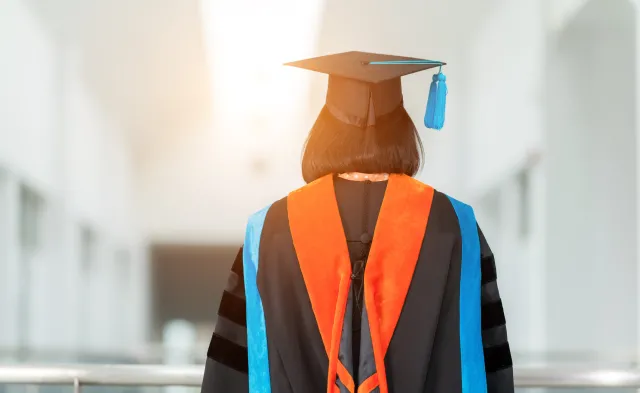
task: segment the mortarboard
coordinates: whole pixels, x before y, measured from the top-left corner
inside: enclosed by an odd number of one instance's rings
[[[440,130],[443,126],[447,91],[446,78],[441,71],[444,62],[389,55],[352,51],[287,63],[284,65],[296,67],[328,74],[329,78],[326,102],[325,106],[334,117],[347,124],[360,127],[374,126],[394,117],[399,111],[404,111],[401,83],[401,77],[417,72],[438,67],[440,71],[434,76],[430,88],[424,122],[426,127]]]

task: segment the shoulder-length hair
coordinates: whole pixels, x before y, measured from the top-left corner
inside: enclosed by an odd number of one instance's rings
[[[309,183],[325,175],[350,172],[373,173],[384,173],[405,174],[414,177],[421,167],[424,153],[423,146],[413,122],[404,108],[400,108],[398,115],[380,125],[365,128],[361,128],[344,123],[333,117],[325,106],[321,112],[309,133],[304,146],[302,161],[302,174],[305,181]]]

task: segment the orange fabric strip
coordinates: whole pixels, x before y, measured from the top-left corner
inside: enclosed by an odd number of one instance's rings
[[[369,393],[374,389],[379,386],[379,381],[377,372],[370,377],[365,380],[358,388],[357,393]]]
[[[343,362],[338,361],[337,364],[337,374],[341,381],[345,386],[348,390],[349,392],[354,393],[355,393],[355,382],[354,384],[353,378],[345,367],[342,363]]]
[[[339,354],[341,337],[346,307],[348,299],[350,284],[350,265],[349,270],[346,276],[341,278],[339,293],[335,310],[334,324],[333,324],[331,345],[330,346],[327,388],[327,393],[331,392],[331,386],[335,386],[335,381],[337,372],[346,388],[352,387],[348,391],[354,393],[354,382],[352,378],[339,360]]]
[[[289,223],[295,249],[320,332],[327,354],[330,354],[331,339],[340,285],[342,277],[349,277],[351,269],[346,239],[343,229],[335,196],[332,176],[325,176],[289,194],[287,198]]]
[[[365,272],[365,300],[369,317],[374,355],[381,393],[388,393],[388,389],[385,371],[384,359],[403,306],[411,282],[422,244],[427,225],[434,193],[433,188],[404,175],[391,175],[389,181],[377,223]]]
[[[334,392],[338,358],[339,346],[350,281],[351,268],[346,238],[343,229],[334,190],[333,177],[329,175],[319,179],[289,194],[287,198],[289,223],[294,246],[317,323],[329,361],[327,393]]]

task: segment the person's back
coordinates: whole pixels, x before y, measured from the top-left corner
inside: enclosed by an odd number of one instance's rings
[[[352,132],[372,132],[360,135],[360,145],[367,145],[367,138],[378,138],[373,162],[361,161],[353,167],[364,167],[368,173],[351,174],[336,169],[344,164],[316,157],[327,148],[317,141],[327,139],[317,125],[309,138],[302,169],[308,184],[251,216],[243,247],[234,262],[218,313],[218,321],[208,350],[202,392],[352,393],[485,392],[513,392],[512,364],[501,301],[497,288],[495,261],[470,207],[408,176],[417,167],[412,160],[385,158],[378,135],[370,127]],[[335,128],[334,113],[319,116]],[[400,134],[406,124],[396,119],[394,126]],[[391,151],[403,144],[391,139]],[[406,164],[404,170],[383,170]],[[369,168],[377,159],[383,167]]]

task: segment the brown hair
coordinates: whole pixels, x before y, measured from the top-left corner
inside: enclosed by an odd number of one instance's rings
[[[381,126],[362,128],[346,124],[334,118],[325,106],[322,110],[310,132],[305,143],[302,160],[302,173],[304,180],[308,183],[328,174],[335,173],[355,172],[370,173],[393,173],[413,176],[420,170],[424,153],[422,144],[414,124],[403,107],[394,118],[387,121]]]

